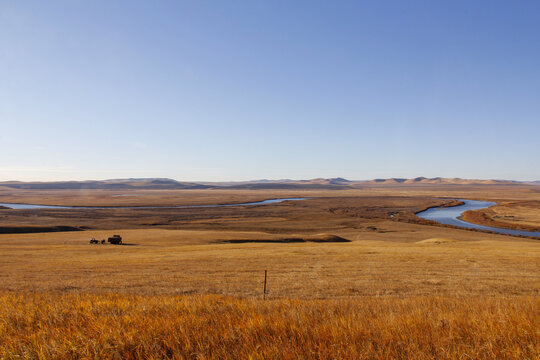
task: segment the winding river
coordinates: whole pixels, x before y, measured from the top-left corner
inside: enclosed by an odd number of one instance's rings
[[[518,235],[534,237],[540,237],[540,232],[499,228],[475,224],[459,219],[464,212],[470,210],[477,210],[487,208],[496,204],[493,202],[469,200],[465,199],[457,199],[465,203],[464,204],[452,207],[439,207],[431,208],[416,214],[419,217],[424,219],[431,220],[444,224],[468,228],[490,231],[508,235]]]
[[[511,235],[519,235],[533,237],[540,237],[540,232],[499,228],[475,224],[460,219],[461,215],[466,211],[471,210],[477,210],[487,208],[496,204],[493,202],[458,199],[465,204],[452,207],[439,207],[431,208],[416,214],[420,218],[431,220],[444,224],[473,229],[486,230],[502,234]],[[12,203],[0,203],[0,206],[12,209],[22,210],[45,209],[137,209],[192,208],[225,207],[240,206],[263,205],[280,203],[286,201],[297,201],[309,199],[310,198],[277,198],[254,202],[221,204],[197,205],[167,206],[114,206],[106,207],[84,206],[64,206]]]
[[[10,203],[0,203],[0,206],[12,209],[54,209],[143,209],[188,208],[197,208],[220,207],[242,206],[257,205],[263,205],[280,203],[286,201],[297,201],[309,199],[310,198],[278,198],[276,199],[271,199],[255,202],[220,204],[198,205],[167,206],[109,206],[105,207],[91,206],[66,206],[46,205],[32,204]]]

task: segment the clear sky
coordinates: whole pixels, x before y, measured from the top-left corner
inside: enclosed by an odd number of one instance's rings
[[[180,180],[231,180],[332,177],[355,179],[428,176],[540,180],[540,1],[432,1],[273,1],[119,1],[99,0],[34,1],[0,0],[0,180],[72,180],[138,177],[168,177]]]

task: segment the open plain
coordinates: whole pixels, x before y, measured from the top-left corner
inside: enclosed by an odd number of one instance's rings
[[[540,1],[103,1],[3,1],[0,9],[0,360],[180,359],[477,360],[540,360],[540,40]]]
[[[173,358],[337,358],[523,358],[534,359],[540,357],[540,242],[536,239],[507,236],[444,226],[417,218],[414,214],[431,206],[452,205],[459,198],[496,201],[499,205],[480,212],[509,226],[539,228],[540,187],[530,185],[464,184],[380,185],[372,184],[356,188],[129,190],[19,189],[0,187],[0,202],[97,207],[101,208],[0,210],[0,284],[2,305],[0,331],[6,340],[0,346],[0,358],[14,358],[22,354],[31,358],[136,357]],[[177,208],[171,206],[243,203],[275,198],[301,198],[305,200],[259,205]],[[90,238],[103,239],[120,233],[125,245],[89,244]],[[268,273],[266,301],[262,300],[265,269]],[[114,341],[112,331],[130,334]],[[138,331],[145,321],[149,321],[150,329]],[[206,331],[196,335],[192,327],[201,327]],[[56,231],[65,228],[78,231]]]

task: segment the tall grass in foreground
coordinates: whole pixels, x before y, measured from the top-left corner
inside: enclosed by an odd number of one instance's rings
[[[265,301],[213,296],[166,296],[15,294],[0,294],[0,358],[70,359],[77,358],[161,359],[165,358],[274,359],[471,359],[540,359],[539,299],[530,297],[486,298],[407,298],[375,297],[346,300],[277,300]]]

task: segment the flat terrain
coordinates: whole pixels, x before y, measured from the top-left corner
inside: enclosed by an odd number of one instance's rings
[[[260,297],[265,268],[269,271],[269,297],[322,298],[378,295],[414,296],[423,295],[498,295],[503,294],[540,295],[540,245],[536,242],[460,230],[437,228],[422,231],[422,225],[404,225],[387,222],[380,231],[339,231],[338,235],[353,241],[349,243],[259,243],[231,244],[222,242],[228,240],[255,240],[281,239],[280,235],[257,232],[171,230],[117,230],[131,246],[88,245],[89,237],[105,238],[111,231],[97,231],[62,233],[0,235],[2,260],[0,264],[0,288],[13,291],[89,292],[93,293],[116,292],[143,294],[179,294],[206,293],[248,297]]]
[[[500,205],[486,211],[490,217],[511,226],[538,227],[540,195],[539,187],[520,185],[450,185],[408,186],[400,185],[341,190],[144,190],[145,196],[112,197],[126,191],[96,190],[54,190],[0,189],[0,202],[109,206],[142,206],[240,203],[274,198],[305,197],[310,199],[267,205],[208,208],[0,210],[0,229],[8,233],[0,234],[0,300],[3,304],[1,329],[11,340],[0,346],[0,357],[14,358],[25,352],[29,357],[60,358],[85,357],[187,357],[183,349],[191,349],[203,358],[234,357],[233,339],[252,334],[257,340],[237,349],[236,357],[275,357],[280,350],[287,349],[287,358],[310,357],[319,348],[318,357],[329,358],[339,350],[344,358],[460,358],[464,353],[473,358],[537,358],[540,354],[537,320],[540,312],[540,241],[442,226],[416,218],[415,213],[429,207],[452,203],[457,198],[497,201]],[[210,328],[208,344],[198,337],[192,327],[181,327],[172,314],[182,314],[190,326]],[[41,321],[51,327],[39,330],[34,323],[23,321],[44,305],[54,315],[40,314]],[[120,233],[126,245],[89,245],[90,238],[102,239]],[[106,334],[118,327],[131,336],[114,343]],[[267,302],[262,301],[264,270],[268,270]],[[23,233],[27,231],[58,230],[62,226],[83,231]],[[71,321],[65,337],[55,337],[55,331]],[[140,333],[140,323],[155,320],[149,331]],[[349,242],[320,242],[337,235]],[[168,330],[177,332],[178,343],[164,335]],[[172,316],[171,323],[158,324],[161,316]],[[297,340],[279,345],[283,334]],[[371,325],[358,319],[380,319]],[[243,329],[233,334],[226,325]],[[15,301],[21,304],[17,309],[7,306]],[[41,334],[33,340],[22,334]],[[419,315],[423,312],[433,314],[433,319]],[[471,316],[470,309],[476,309],[477,318]],[[222,320],[213,324],[214,315]],[[83,329],[95,328],[95,334]]]
[[[146,191],[144,196],[111,197],[119,192],[89,190],[82,194],[69,190],[0,190],[0,202],[20,202],[65,205],[112,205],[155,206],[162,202],[169,205],[238,203],[283,197],[305,197],[310,199],[267,205],[207,208],[0,210],[0,228],[28,229],[67,226],[85,230],[68,232],[0,234],[0,288],[12,291],[63,291],[183,294],[221,294],[246,297],[259,296],[263,271],[270,270],[270,297],[326,298],[377,295],[415,296],[435,294],[492,295],[507,294],[538,295],[540,291],[540,241],[439,226],[416,218],[414,213],[429,207],[453,202],[452,197],[496,200],[506,212],[517,208],[516,216],[508,220],[534,225],[539,213],[540,193],[536,187],[507,185],[459,186],[426,186],[389,186],[350,190],[301,191],[277,190],[163,190]],[[119,233],[127,246],[89,245],[90,238],[103,239]],[[337,235],[351,242],[329,243],[308,241],[322,234]]]

